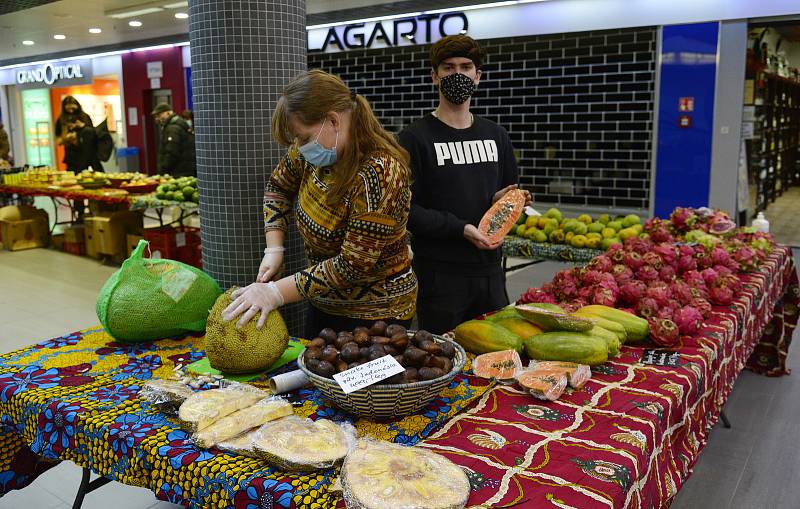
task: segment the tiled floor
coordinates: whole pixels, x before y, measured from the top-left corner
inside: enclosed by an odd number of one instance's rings
[[[731,430],[716,427],[696,466],[695,471],[671,507],[676,509],[797,509],[800,477],[800,426],[796,425],[800,410],[800,398],[795,397],[795,391],[800,391],[800,380],[797,375],[774,379],[759,376],[745,371],[737,383],[726,407],[726,412],[734,426]],[[95,261],[49,250],[39,249],[12,253],[0,250],[0,352],[7,352],[47,338],[97,324],[94,308],[96,296],[103,283],[116,268],[102,265]],[[69,462],[65,462],[40,477],[31,486],[0,498],[0,509],[67,509],[71,506],[80,478],[80,468]],[[83,508],[146,509],[176,509],[180,506],[157,501],[148,490],[111,483],[85,497]],[[540,286],[565,265],[554,262],[546,262],[510,273],[507,284],[509,294],[513,299],[530,286]],[[790,363],[796,370],[800,369],[798,356],[790,355]]]
[[[800,247],[800,187],[790,187],[782,196],[778,197],[774,203],[769,204],[765,212],[765,216],[770,223],[770,232],[775,236],[777,241],[781,243]]]

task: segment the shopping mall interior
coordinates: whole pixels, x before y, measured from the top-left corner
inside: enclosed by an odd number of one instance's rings
[[[800,105],[800,4],[787,0],[681,0],[644,6],[621,0],[280,0],[30,0],[0,3],[0,425],[0,509],[131,508],[482,507],[795,509],[800,495],[797,358],[790,350],[800,307],[796,259],[800,252]],[[405,160],[406,180],[357,172],[337,201],[331,199],[339,165],[360,124],[339,123],[342,111],[364,114],[366,104]],[[290,103],[290,83],[311,69],[331,73],[349,97],[345,110],[324,109],[315,117],[286,114],[293,146],[281,145],[280,103],[304,111],[311,99]],[[276,353],[256,369],[227,369],[214,358],[214,340],[239,359],[257,358],[265,343]],[[446,89],[446,63],[466,65],[467,99],[453,100]],[[240,312],[269,314],[265,334],[219,318],[238,305]],[[408,203],[387,213],[387,197],[399,188]],[[434,332],[433,311],[458,318]],[[279,252],[273,283],[258,279]],[[487,304],[495,292],[483,279],[504,285],[505,297]],[[312,163],[316,149],[333,155],[333,164]],[[453,125],[447,112],[463,112],[466,125]],[[408,294],[411,312],[391,314]],[[243,286],[247,302],[222,293]],[[265,401],[282,406],[278,417],[263,410]],[[385,314],[357,308],[378,302]],[[393,227],[394,244],[379,236]]]

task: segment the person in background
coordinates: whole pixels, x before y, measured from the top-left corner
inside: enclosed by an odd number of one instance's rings
[[[189,126],[191,132],[194,134],[193,125],[193,112],[189,109],[185,110],[181,113],[181,117],[186,121]]]
[[[55,129],[56,143],[64,146],[64,158],[62,162],[66,165],[67,170],[77,173],[90,168],[96,171],[103,171],[103,167],[97,156],[97,140],[93,125],[89,115],[84,112],[79,102],[72,96],[67,96],[62,99],[61,112],[55,123]],[[73,200],[73,209],[76,214],[76,222],[81,223],[85,212],[85,200]]]
[[[419,327],[434,333],[444,333],[465,321],[509,304],[499,248],[503,240],[493,243],[476,228],[484,213],[508,191],[517,187],[518,170],[511,141],[505,129],[470,112],[471,98],[481,79],[481,66],[487,56],[479,43],[466,35],[444,37],[430,48],[431,78],[439,93],[439,104],[435,110],[407,127],[399,135],[400,144],[409,152],[412,171],[412,204],[408,225],[414,257],[414,269],[420,284],[417,306]]]
[[[161,126],[161,134],[157,160],[157,173],[168,174],[175,176],[196,176],[195,143],[190,125],[180,116],[175,113],[169,105],[163,103],[156,106],[152,113],[157,124]]]
[[[351,91],[340,78],[320,70],[312,70],[301,74],[287,85],[272,116],[272,134],[279,143],[289,146],[287,153],[273,171],[265,188],[263,205],[266,248],[256,282],[233,293],[234,302],[225,310],[224,319],[231,320],[242,314],[237,324],[243,325],[260,313],[258,327],[264,322],[268,313],[284,304],[307,299],[310,303],[305,336],[312,338],[324,327],[348,331],[360,325],[369,326],[377,320],[409,326],[414,315],[417,287],[407,246],[406,224],[411,199],[408,154],[380,124],[366,98]],[[283,263],[284,238],[293,214],[305,246],[309,267],[278,280]]]
[[[11,163],[10,154],[10,146],[9,137],[1,121],[0,123],[0,159]]]

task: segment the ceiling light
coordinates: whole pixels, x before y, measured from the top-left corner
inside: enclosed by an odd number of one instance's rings
[[[24,40],[23,39],[22,44],[28,46],[34,45],[34,41],[30,40]]]
[[[56,40],[62,40],[66,39],[66,36],[62,34],[56,34],[52,37]]]
[[[137,20],[132,20],[128,22],[128,25],[132,27],[140,27],[142,26],[142,22]]]
[[[176,13],[175,13],[174,17],[178,19],[185,19],[189,17],[189,16],[187,13],[183,12],[178,12]]]
[[[123,19],[125,18],[136,17],[143,15],[150,14],[163,11],[163,8],[159,7],[143,7],[143,8],[123,10],[106,11],[106,15],[112,18]]]
[[[98,34],[102,32],[102,29],[98,28],[90,28],[89,31],[89,33],[96,34]]]
[[[180,2],[176,2],[165,4],[163,4],[163,7],[171,9],[184,7],[188,7],[188,1],[178,1]]]

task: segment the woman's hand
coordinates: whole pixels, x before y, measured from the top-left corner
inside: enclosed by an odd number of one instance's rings
[[[266,283],[254,283],[246,287],[238,289],[232,293],[233,302],[223,311],[223,320],[227,322],[244,313],[237,323],[237,327],[241,328],[260,312],[260,316],[256,326],[259,330],[263,326],[269,313],[284,304],[284,299],[275,282],[270,281]]]
[[[256,281],[263,283],[274,280],[279,276],[283,266],[284,253],[285,249],[284,247],[273,247],[264,249],[264,256],[260,265],[258,275]]]

